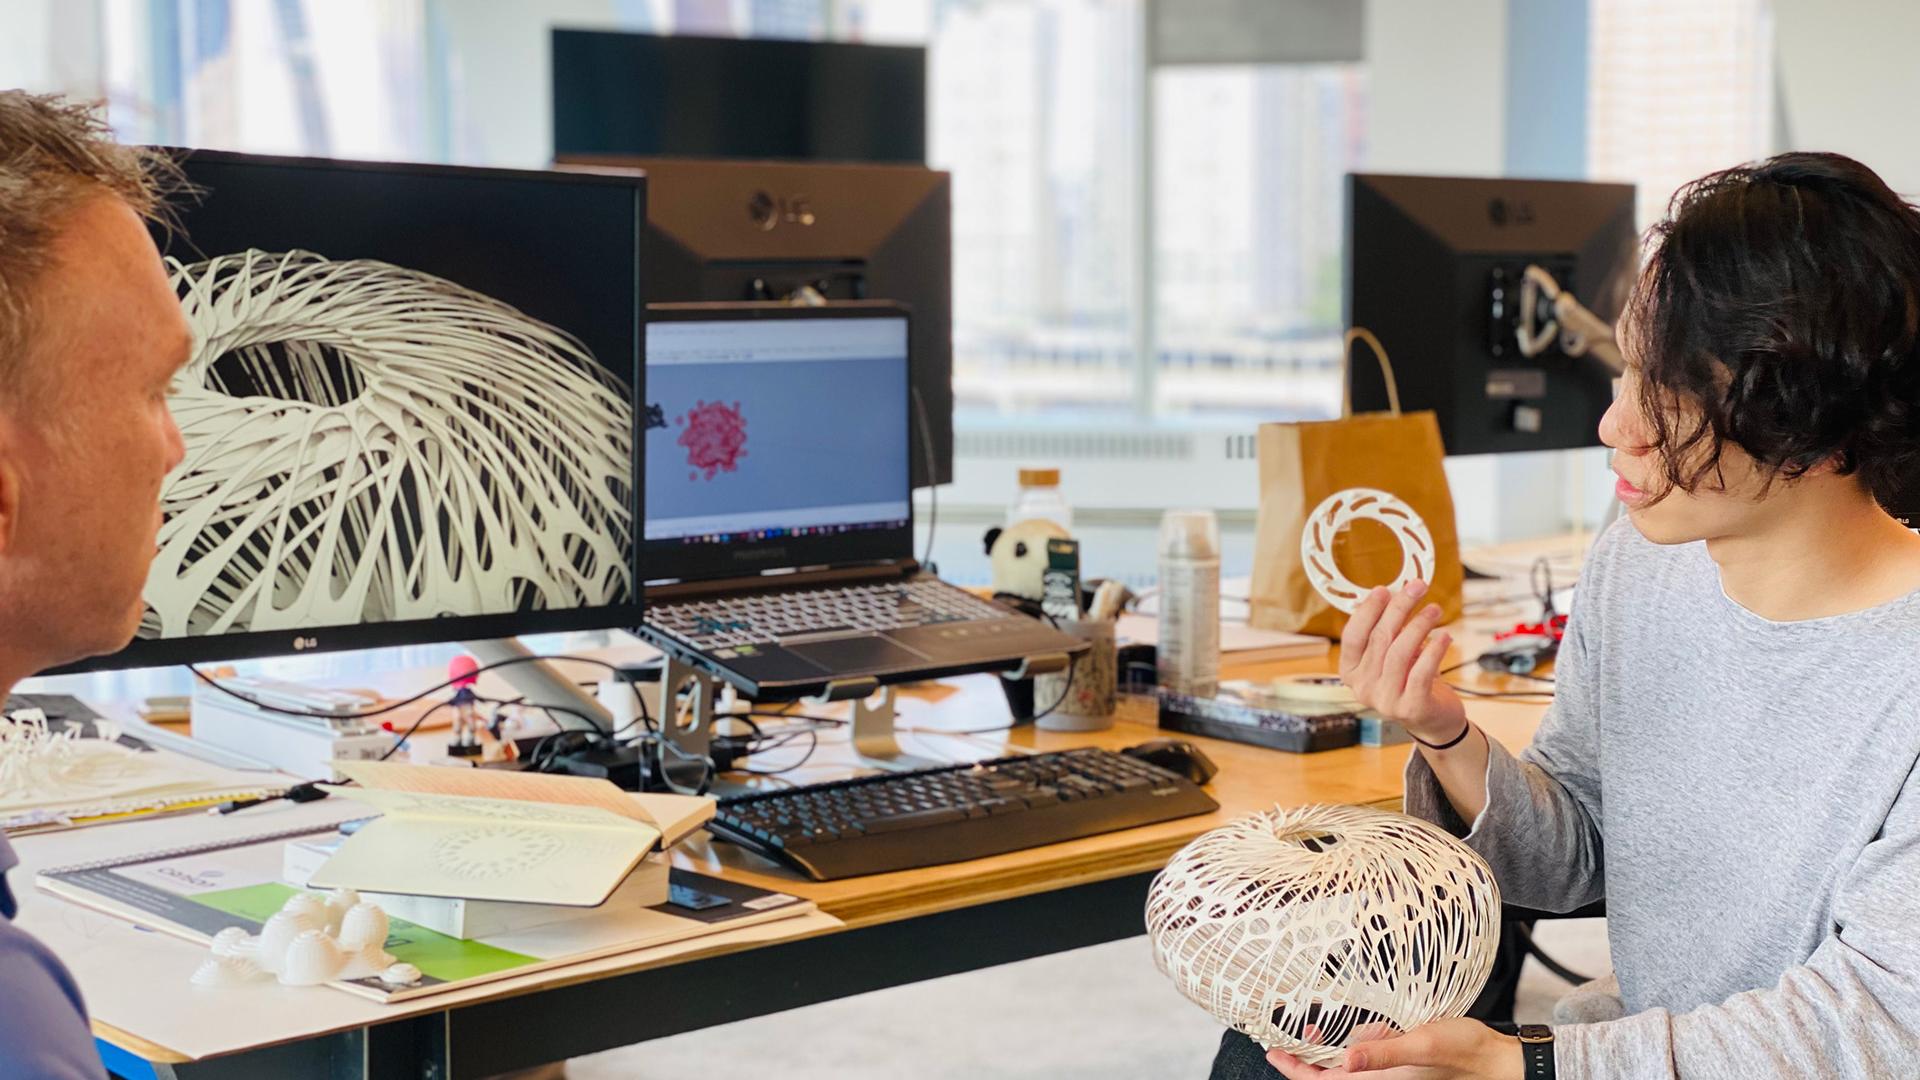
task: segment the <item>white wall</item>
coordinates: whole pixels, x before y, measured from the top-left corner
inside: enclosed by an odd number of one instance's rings
[[[1367,165],[1374,171],[1479,176],[1500,175],[1505,159],[1505,94],[1508,0],[1368,0],[1365,34],[1369,92]]]
[[[1915,60],[1915,44],[1920,41],[1920,4],[1910,0],[1849,0],[1842,14],[1831,0],[1774,0],[1779,86],[1789,144],[1778,149],[1827,150],[1854,156],[1879,172],[1894,189],[1912,198],[1920,196],[1920,138],[1915,138],[1914,109],[1920,102],[1920,63]]]

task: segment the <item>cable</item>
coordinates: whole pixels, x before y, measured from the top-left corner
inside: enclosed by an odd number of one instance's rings
[[[560,661],[595,665],[608,670],[617,677],[626,678],[625,671],[618,665],[601,659],[567,654],[550,654],[509,658],[480,666],[463,675],[451,678],[408,697],[373,709],[350,713],[328,713],[275,706],[230,688],[192,664],[183,665],[197,678],[214,689],[258,709],[283,715],[329,720],[368,719],[397,711],[457,684],[469,681],[482,673],[513,665],[546,661]],[[641,718],[651,726],[650,712],[635,680],[627,679],[634,692]],[[586,715],[568,707],[533,704],[527,707],[549,708],[587,719]],[[605,730],[596,721],[588,720],[596,727]]]
[[[1017,719],[1008,724],[989,728],[962,730],[914,727],[896,727],[895,731],[926,735],[965,736],[988,734],[1009,731],[1035,723],[1056,711],[1066,700],[1071,693],[1076,675],[1079,655],[1069,656],[1069,667],[1064,687],[1054,702],[1045,709],[1024,720]]]
[[[910,391],[924,450],[927,473],[929,500],[928,531],[922,567],[932,572],[935,533],[938,525],[938,484],[934,482],[936,477],[935,450],[923,398],[917,386],[910,386]]]
[[[451,707],[452,701],[443,701],[429,708],[418,717],[405,733],[399,735],[391,746],[376,760],[384,762],[392,757],[419,729],[427,719],[443,708]]]
[[[1030,721],[1036,723],[1055,712],[1070,696],[1077,673],[1079,654],[1071,654],[1069,658],[1068,673],[1061,691],[1053,703],[1046,709],[1035,714]]]

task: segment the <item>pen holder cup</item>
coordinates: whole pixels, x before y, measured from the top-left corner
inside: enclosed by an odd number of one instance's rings
[[[1065,671],[1035,677],[1032,701],[1036,710],[1053,709],[1035,722],[1039,729],[1057,731],[1083,731],[1102,730],[1113,726],[1116,703],[1117,680],[1115,622],[1110,620],[1060,622],[1059,629],[1089,642],[1091,646]]]

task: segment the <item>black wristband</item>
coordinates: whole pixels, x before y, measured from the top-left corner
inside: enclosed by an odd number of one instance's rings
[[[1449,749],[1463,741],[1473,729],[1472,721],[1465,721],[1460,733],[1446,742],[1437,744],[1428,742],[1408,730],[1407,734],[1410,739],[1424,747],[1438,751]]]
[[[1500,1034],[1518,1037],[1523,1058],[1523,1080],[1557,1080],[1552,1028],[1542,1025],[1518,1025],[1511,1022],[1491,1022],[1487,1025]]]
[[[1517,1034],[1521,1042],[1525,1080],[1556,1080],[1557,1072],[1552,1029],[1543,1025],[1520,1025]]]

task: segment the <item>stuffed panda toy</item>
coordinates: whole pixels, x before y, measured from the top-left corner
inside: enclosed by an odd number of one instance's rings
[[[990,558],[995,598],[1024,607],[1019,601],[1029,601],[1036,611],[1044,594],[1043,575],[1048,563],[1047,540],[1071,538],[1069,532],[1055,522],[1045,519],[1030,519],[1002,528],[996,526],[987,530],[984,537],[985,549]]]

